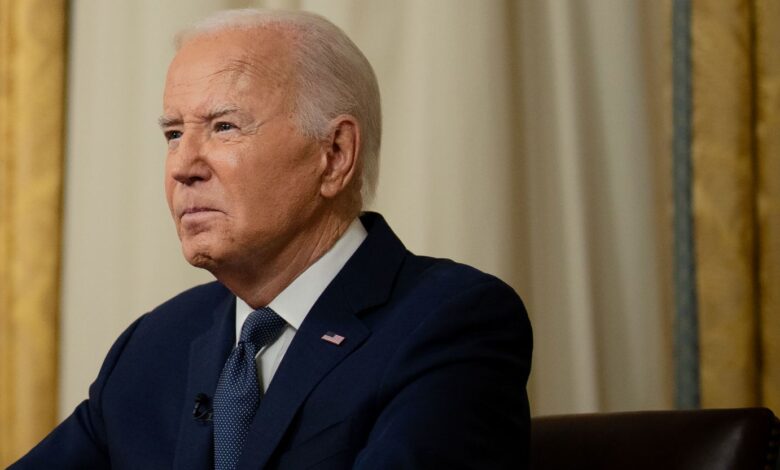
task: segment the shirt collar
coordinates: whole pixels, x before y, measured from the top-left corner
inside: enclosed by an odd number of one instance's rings
[[[297,330],[316,301],[358,248],[367,236],[367,231],[357,217],[344,233],[330,249],[302,273],[267,305],[272,309],[292,327]],[[241,299],[236,297],[236,331],[240,333],[241,327],[248,316],[254,309]]]

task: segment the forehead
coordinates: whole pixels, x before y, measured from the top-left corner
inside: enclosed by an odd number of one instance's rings
[[[184,43],[170,65],[166,79],[164,100],[167,102],[179,95],[186,94],[190,91],[202,91],[206,88],[216,89],[226,92],[234,91],[245,92],[251,87],[256,91],[285,89],[291,87],[292,69],[292,42],[290,36],[283,31],[274,29],[254,29],[252,30],[230,30],[205,33],[195,37]]]

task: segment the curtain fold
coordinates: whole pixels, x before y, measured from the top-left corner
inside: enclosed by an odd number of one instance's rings
[[[701,403],[702,407],[771,405],[777,407],[778,401],[778,311],[777,296],[780,232],[778,228],[778,137],[780,131],[777,52],[780,48],[776,26],[780,20],[777,3],[758,0],[712,0],[693,2],[692,22],[693,94],[693,188],[697,284],[699,312]]]
[[[780,3],[775,0],[756,0],[754,17],[756,30],[756,132],[757,208],[759,280],[760,364],[761,395],[763,404],[780,414],[780,113],[780,17]]]
[[[693,188],[695,239],[697,266],[697,290],[699,297],[701,406],[710,407],[729,402],[734,406],[748,406],[757,404],[756,309],[756,286],[754,207],[754,165],[753,156],[751,54],[751,14],[749,2],[742,0],[716,0],[693,3],[692,21],[693,101]]]
[[[46,0],[32,1],[0,0],[0,467],[9,464],[45,435],[56,422],[58,325],[62,160],[66,5],[64,0]]]

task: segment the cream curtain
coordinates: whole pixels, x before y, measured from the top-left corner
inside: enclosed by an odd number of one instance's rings
[[[666,88],[662,57],[664,12],[657,2],[596,1],[343,0],[269,1],[186,0],[123,2],[73,1],[66,214],[60,411],[65,416],[83,396],[112,340],[133,318],[185,287],[210,278],[183,263],[165,207],[162,188],[163,142],[155,125],[166,66],[172,55],[170,38],[176,29],[218,8],[260,6],[303,8],[323,14],[345,29],[375,65],[383,95],[385,129],[379,192],[373,208],[383,213],[412,251],[465,261],[508,280],[526,300],[535,329],[535,354],[531,388],[534,413],[544,413],[667,407],[671,405],[669,320],[665,271],[669,265],[662,225],[667,223],[661,160],[667,158],[661,116]]]
[[[0,467],[4,467],[19,457],[50,430],[56,422],[57,374],[57,349],[62,175],[65,43],[66,10],[64,1],[32,1],[0,0]]]
[[[540,413],[669,407],[671,398],[668,276],[669,258],[667,232],[667,174],[664,165],[668,152],[663,136],[668,88],[668,66],[661,51],[666,41],[667,17],[664,3],[551,1],[547,2],[521,2],[520,38],[523,76],[520,82],[523,118],[521,132],[524,143],[514,156],[524,161],[526,184],[519,200],[528,207],[529,216],[521,221],[529,238],[520,242],[528,254],[522,261],[528,272],[525,293],[529,299],[536,336],[534,387],[535,410]]]

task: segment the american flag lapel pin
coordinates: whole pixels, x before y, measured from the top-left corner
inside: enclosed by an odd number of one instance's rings
[[[329,331],[320,338],[325,341],[338,346],[339,345],[346,339],[345,337],[330,331]]]

